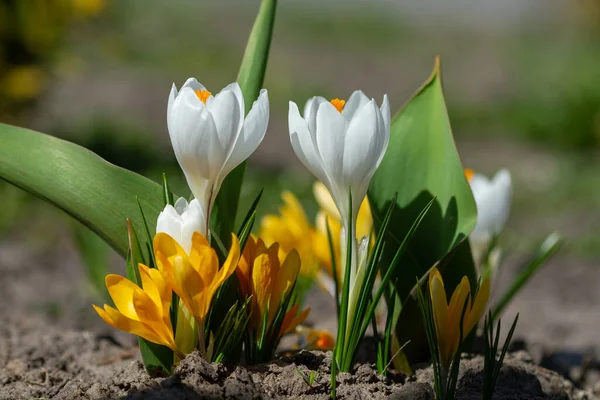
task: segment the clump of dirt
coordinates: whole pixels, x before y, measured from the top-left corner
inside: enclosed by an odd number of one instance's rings
[[[151,378],[144,370],[138,358],[138,348],[123,347],[111,337],[95,335],[89,332],[65,331],[51,326],[44,329],[37,322],[6,325],[0,329],[0,399],[151,399],[262,398],[327,399],[330,391],[331,353],[308,351],[278,357],[272,362],[255,366],[244,366],[206,363],[197,353],[192,353],[177,366],[172,376],[167,378]],[[379,375],[372,363],[359,363],[352,374],[342,373],[337,376],[339,399],[382,399],[386,398],[419,400],[434,399],[431,368],[424,368],[411,377],[391,372],[387,377]],[[499,380],[495,399],[577,399],[594,398],[592,393],[585,393],[574,388],[573,384],[556,373],[534,365],[524,351],[508,355]],[[483,380],[481,355],[463,358],[458,390],[458,399],[479,399]],[[317,373],[311,386],[302,378],[311,372]]]

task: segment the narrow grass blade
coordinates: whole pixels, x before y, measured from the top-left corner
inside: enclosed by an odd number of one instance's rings
[[[525,267],[521,269],[521,273],[516,278],[508,289],[496,304],[493,313],[492,320],[498,318],[512,299],[525,285],[542,266],[561,248],[564,243],[564,241],[560,235],[554,233],[549,235],[539,247],[536,254],[530,262]]]

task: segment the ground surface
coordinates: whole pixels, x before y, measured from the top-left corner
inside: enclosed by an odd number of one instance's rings
[[[86,332],[66,330],[29,321],[25,323],[4,325],[0,331],[0,359],[4,365],[0,372],[0,399],[122,399],[281,398],[328,399],[331,353],[304,351],[289,357],[281,357],[268,364],[249,367],[208,364],[195,353],[188,356],[176,369],[174,375],[168,378],[149,378],[137,358],[136,348],[125,348],[115,342],[114,338]],[[343,373],[338,376],[338,397],[342,399],[433,399],[431,369],[420,370],[411,378],[391,373],[388,377],[378,376],[372,363],[359,364],[352,375]],[[502,371],[496,394],[498,399],[585,399],[585,393],[574,389],[574,385],[557,374],[534,365],[525,353],[517,353],[508,357]],[[478,356],[472,359],[464,359],[458,392],[458,399],[480,399],[482,358]],[[316,371],[317,375],[312,387],[306,384],[298,370],[305,372]]]

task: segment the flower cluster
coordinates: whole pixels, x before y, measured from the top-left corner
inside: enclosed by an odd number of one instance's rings
[[[390,135],[390,111],[386,95],[380,107],[360,91],[355,91],[347,101],[314,97],[308,100],[302,116],[294,102],[289,104],[289,130],[292,146],[299,159],[318,179],[314,186],[314,195],[320,207],[314,225],[307,217],[298,199],[290,192],[283,192],[284,205],[278,215],[268,215],[262,220],[259,237],[249,234],[252,225],[242,227],[240,237],[232,233],[229,249],[221,255],[216,249],[210,224],[212,208],[226,176],[254,152],[264,137],[269,119],[268,91],[262,90],[246,116],[243,94],[236,82],[214,95],[192,77],[179,90],[173,85],[167,105],[167,124],[174,151],[194,198],[190,201],[180,197],[173,205],[167,203],[157,219],[156,233],[152,241],[152,263],[136,265],[140,278],[131,280],[115,275],[106,276],[106,286],[116,306],[93,307],[108,324],[170,349],[176,362],[196,348],[207,360],[221,359],[223,350],[219,346],[234,337],[243,338],[246,362],[265,362],[272,357],[283,335],[297,331],[309,348],[336,349],[336,361],[342,369],[350,370],[356,347],[381,300],[383,285],[375,285],[377,274],[376,261],[381,256],[382,240],[374,243],[373,218],[365,192],[386,151]],[[473,301],[468,279],[463,277],[448,305],[441,275],[435,268],[428,279],[441,363],[447,366],[456,353],[460,342],[475,326],[483,313],[489,294],[489,281],[484,280]],[[337,339],[327,332],[300,326],[310,311],[309,307],[301,311],[296,288],[299,276],[310,281],[316,280],[332,295],[338,307],[339,325]],[[226,328],[212,326],[211,319],[220,301],[219,294],[233,278],[238,300],[224,318]],[[481,230],[493,225],[481,210]],[[474,177],[471,183],[474,191],[481,179]],[[388,276],[380,281],[390,284]]]

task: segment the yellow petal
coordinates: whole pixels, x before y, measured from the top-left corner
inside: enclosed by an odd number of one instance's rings
[[[356,227],[356,234],[358,241],[364,236],[368,237],[372,234],[373,222],[372,214],[368,199],[366,196],[362,203],[357,216]]]
[[[162,309],[156,304],[155,304],[148,294],[141,290],[137,290],[134,294],[133,298],[136,311],[142,323],[147,327],[148,327],[159,336],[162,343],[168,344],[169,347],[173,348],[174,339],[172,327],[169,319],[167,323],[163,320]]]
[[[433,315],[435,324],[437,341],[440,351],[442,360],[446,361],[448,352],[448,337],[447,326],[448,308],[443,280],[438,270],[434,267],[431,271],[429,277],[429,287],[432,304]]]
[[[159,252],[166,256],[170,260],[175,256],[187,256],[187,254],[183,248],[178,244],[178,242],[169,235],[161,232],[156,234],[153,240],[153,248],[155,253]]]
[[[295,330],[297,326],[303,322],[308,316],[310,312],[310,307],[305,309],[299,314],[297,314],[298,308],[299,308],[297,304],[294,304],[286,313],[283,320],[278,337],[280,337]]]
[[[275,279],[271,296],[270,318],[274,316],[284,295],[288,295],[297,278],[301,266],[300,262],[300,258],[297,251],[292,250],[285,259],[283,265],[276,271],[272,271],[278,275],[272,277]]]
[[[239,240],[235,234],[232,234],[231,245],[229,250],[228,255],[220,270],[218,271],[217,282],[214,289],[218,289],[224,281],[232,275],[235,270],[240,258],[240,245]]]
[[[255,259],[252,272],[252,288],[257,309],[253,310],[253,314],[257,317],[255,318],[256,324],[260,324],[265,314],[270,296],[272,292],[272,286],[274,285],[271,261],[267,254],[262,254]],[[256,325],[257,328],[260,325]]]
[[[119,311],[121,313],[128,318],[135,320],[139,320],[138,316],[137,316],[133,302],[133,294],[135,290],[140,290],[140,288],[132,282],[122,276],[113,274],[106,275],[105,281],[107,289],[115,305]]]
[[[192,267],[202,279],[206,287],[210,287],[215,279],[219,268],[218,258],[216,252],[211,248],[207,246],[201,246],[199,247],[193,247],[191,251],[191,256],[189,261]]]
[[[159,294],[161,300],[160,304],[162,308],[163,318],[170,318],[170,307],[171,305],[173,288],[164,278],[162,273],[158,270],[154,268],[150,268],[148,272]]]
[[[186,258],[180,257],[176,257],[173,264],[174,290],[192,314],[198,319],[203,319],[203,313],[198,303],[197,305],[196,297],[206,289],[205,284],[198,272],[191,266]]]
[[[487,304],[490,294],[490,281],[487,276],[483,278],[480,286],[467,319],[464,325],[464,336],[468,335],[475,326],[482,316],[486,308]]]
[[[196,259],[199,254],[197,250],[202,249],[210,248],[210,245],[207,240],[202,234],[198,232],[194,232],[192,236],[192,244],[189,257],[190,259],[190,263],[195,266],[202,262]]]
[[[333,199],[331,195],[325,185],[322,182],[318,181],[313,184],[313,194],[315,198],[321,209],[323,209],[328,215],[337,220],[341,220],[341,217]]]
[[[470,294],[470,286],[468,278],[465,275],[453,293],[448,309],[447,336],[447,348],[448,352],[446,355],[448,359],[452,358],[458,349],[460,338],[460,325],[461,317],[463,317],[463,308],[465,308],[464,318],[463,321],[468,321],[471,305]],[[467,333],[463,331],[463,338],[466,337]]]
[[[142,283],[142,288],[145,293],[151,298],[154,303],[162,309],[162,301],[161,294],[158,289],[155,283],[150,274],[150,268],[140,263],[138,266]]]
[[[105,304],[104,309],[94,306],[94,308],[105,322],[113,327],[124,331],[141,337],[149,341],[154,343],[167,345],[157,333],[147,326],[139,321],[133,320],[128,318],[115,309]]]

